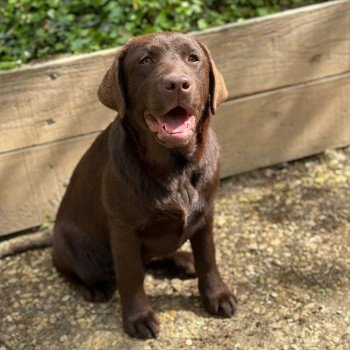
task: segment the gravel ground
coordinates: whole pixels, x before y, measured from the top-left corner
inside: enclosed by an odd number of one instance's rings
[[[37,250],[0,260],[0,350],[41,349],[77,349],[158,350],[174,349],[269,349],[294,350],[301,349],[318,350],[329,349],[350,350],[350,174],[350,148],[341,150],[326,152],[322,155],[237,176],[223,181],[217,196],[216,217],[216,241],[218,262],[224,278],[239,297],[239,311],[234,318],[227,320],[211,317],[202,309],[195,279],[182,280],[177,278],[167,279],[147,273],[146,289],[161,321],[161,334],[157,340],[140,341],[129,338],[122,331],[120,302],[117,293],[109,303],[89,304],[52,268],[50,254],[52,249]]]

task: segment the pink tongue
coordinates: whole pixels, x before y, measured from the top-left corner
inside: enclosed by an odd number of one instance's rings
[[[189,123],[190,116],[185,113],[185,111],[180,111],[176,109],[174,109],[165,115],[161,117],[158,117],[158,120],[163,129],[170,133],[180,133],[184,131],[187,127]]]

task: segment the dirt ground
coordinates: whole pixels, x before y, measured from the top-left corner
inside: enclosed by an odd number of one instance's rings
[[[240,299],[237,316],[227,320],[210,317],[202,308],[195,279],[164,278],[147,273],[146,288],[161,322],[161,332],[158,339],[145,341],[131,339],[122,332],[120,302],[117,293],[109,303],[89,304],[53,269],[50,256],[51,249],[32,251],[0,260],[0,350],[41,349],[45,350],[80,349],[152,350],[207,349],[243,349],[320,350],[327,349],[350,350],[350,148],[336,151],[328,151],[318,156],[233,177],[222,182],[217,198],[215,225],[218,263],[223,277]]]

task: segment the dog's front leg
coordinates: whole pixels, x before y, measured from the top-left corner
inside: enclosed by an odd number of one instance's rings
[[[199,290],[204,300],[205,307],[209,313],[216,315],[220,315],[224,317],[231,317],[234,313],[236,309],[236,299],[222,280],[217,267],[215,255],[215,248],[213,238],[213,210],[209,210],[211,211],[206,215],[204,227],[196,232],[190,239],[192,248],[194,255],[196,272],[198,277],[198,282]]]
[[[141,253],[141,244],[137,234],[126,227],[121,227],[116,225],[111,231],[111,244],[116,274],[117,284],[119,291],[122,305],[123,321],[124,329],[130,336],[144,339],[156,337],[159,331],[159,323],[149,301],[143,287],[144,277],[144,271]]]

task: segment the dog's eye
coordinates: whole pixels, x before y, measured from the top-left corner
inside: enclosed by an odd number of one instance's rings
[[[199,60],[198,56],[192,53],[192,54],[189,55],[188,60],[190,62],[195,62],[199,61]]]
[[[146,56],[144,57],[140,60],[140,64],[146,64],[144,65],[151,64],[152,62],[152,58],[150,56]]]

